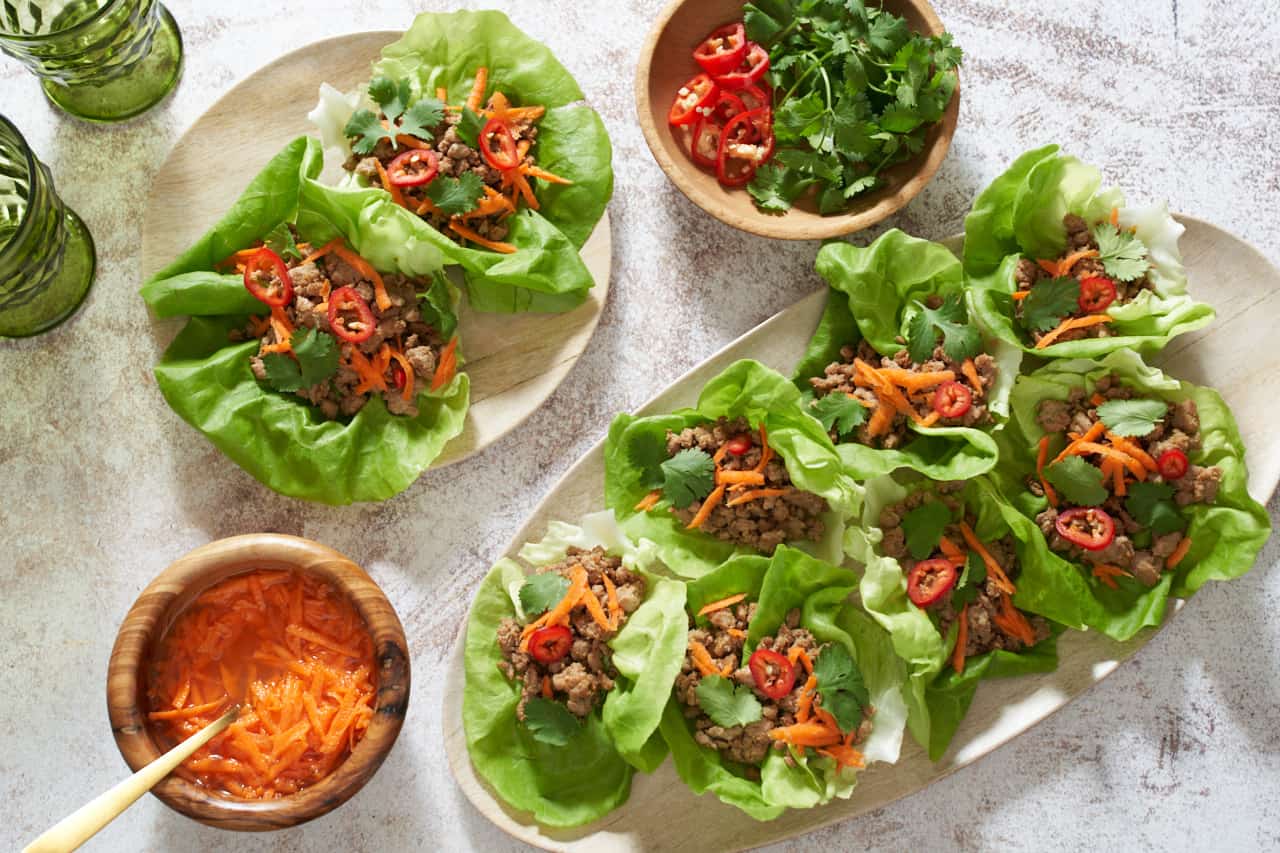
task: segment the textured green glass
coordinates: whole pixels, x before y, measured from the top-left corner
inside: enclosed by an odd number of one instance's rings
[[[155,0],[0,0],[0,49],[24,63],[40,77],[45,94],[56,106],[82,119],[100,122],[120,121],[138,115],[158,103],[176,84],[182,68],[182,43],[179,29],[169,12]]]
[[[0,337],[23,337],[46,331],[69,317],[82,302],[95,276],[95,253],[93,241],[82,220],[58,198],[48,169],[35,157],[19,132],[4,116],[0,115]]]

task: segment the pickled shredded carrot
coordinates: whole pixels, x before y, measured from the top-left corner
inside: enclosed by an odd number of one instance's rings
[[[239,718],[186,761],[178,773],[202,786],[243,799],[275,799],[292,794],[326,777],[358,745],[372,720],[376,696],[373,640],[350,600],[316,577],[294,572],[261,570],[228,579],[201,594],[179,617],[163,639],[151,667],[148,716],[163,746],[182,741],[215,719],[234,701],[243,705]]]

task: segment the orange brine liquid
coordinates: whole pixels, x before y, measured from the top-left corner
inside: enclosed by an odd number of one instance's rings
[[[187,738],[237,703],[242,705],[239,718],[186,761],[178,773],[198,784],[243,799],[273,799],[292,794],[325,778],[353,750],[366,731],[373,716],[375,698],[373,642],[366,625],[348,598],[324,581],[300,572],[259,570],[228,578],[200,594],[179,616],[163,638],[150,664],[147,692],[150,722],[163,749]]]

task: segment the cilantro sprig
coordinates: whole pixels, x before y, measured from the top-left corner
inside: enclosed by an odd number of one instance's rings
[[[970,551],[966,560],[965,566],[952,592],[951,603],[953,609],[958,609],[975,600],[985,584],[987,577],[987,570],[985,562],[976,552]]]
[[[389,138],[395,148],[395,135],[408,134],[431,142],[431,130],[440,124],[444,116],[444,103],[433,97],[412,100],[412,87],[408,80],[393,80],[382,75],[372,79],[367,90],[370,98],[379,106],[382,117],[367,108],[355,111],[344,128],[344,135],[354,138],[351,150],[360,155],[369,155],[381,139]],[[388,126],[383,125],[384,117]]]
[[[946,526],[952,522],[952,512],[945,504],[936,500],[929,500],[907,513],[900,521],[908,550],[915,559],[920,560],[927,558],[938,548]]]
[[[820,421],[827,432],[835,431],[841,439],[850,435],[867,420],[867,408],[852,395],[836,391],[828,394],[810,403],[811,414]]]
[[[469,171],[457,178],[438,176],[427,186],[426,193],[428,197],[441,213],[449,217],[467,213],[476,207],[484,191],[483,181],[477,173]]]
[[[1166,484],[1141,481],[1129,486],[1125,507],[1127,512],[1140,524],[1151,529],[1154,534],[1161,535],[1185,529],[1186,523],[1173,500],[1174,489]]]
[[[1110,431],[1118,435],[1139,437],[1149,435],[1154,429],[1156,424],[1164,419],[1168,411],[1168,406],[1164,401],[1149,399],[1118,399],[1105,402],[1097,407],[1097,415]]]
[[[908,323],[907,345],[908,353],[914,362],[922,363],[930,359],[941,335],[943,350],[947,357],[954,361],[960,361],[978,354],[982,347],[982,337],[977,327],[969,323],[967,313],[960,294],[953,293],[947,296],[939,307],[931,308],[917,300],[914,304],[917,312]]]
[[[1100,469],[1078,456],[1068,456],[1062,460],[1046,466],[1043,472],[1045,478],[1061,495],[1067,503],[1080,506],[1097,506],[1105,502],[1109,494],[1103,483],[1103,475]]]
[[[714,488],[715,470],[715,463],[712,457],[703,450],[696,448],[688,448],[679,452],[661,464],[663,480],[662,491],[676,508],[686,508],[696,501],[706,498]]]
[[[536,616],[549,610],[561,601],[569,589],[570,581],[558,572],[550,571],[533,575],[520,586],[518,593],[521,608],[526,616]]]
[[[862,673],[841,643],[832,643],[823,648],[814,664],[814,673],[817,678],[817,690],[821,697],[822,708],[831,713],[842,731],[854,731],[861,723],[863,710],[870,702],[870,695]]]
[[[1132,281],[1143,277],[1151,267],[1148,248],[1135,234],[1120,230],[1109,222],[1103,222],[1094,226],[1091,230],[1094,240],[1098,243],[1100,259],[1108,275],[1119,281]]]
[[[535,696],[526,703],[524,724],[536,740],[554,746],[566,746],[581,729],[578,719],[559,702]]]
[[[758,721],[762,718],[762,706],[749,687],[742,685],[736,685],[728,679],[721,676],[709,676],[701,679],[695,689],[699,705],[712,721],[721,726],[730,727],[749,724]]]
[[[856,197],[879,186],[881,171],[922,151],[929,126],[940,119],[955,93],[962,54],[949,33],[931,37],[911,32],[904,19],[858,0],[755,0],[742,7],[747,36],[770,50],[770,78],[776,92],[774,124],[777,151],[771,163],[759,169],[747,189],[762,211],[783,214],[804,193],[814,190],[819,211],[824,215],[842,212]]]
[[[282,353],[267,353],[262,358],[268,384],[278,391],[293,392],[316,385],[327,380],[338,371],[339,353],[332,335],[321,333],[312,328],[297,330],[289,337],[293,356]]]
[[[1069,277],[1056,277],[1036,282],[1022,302],[1020,321],[1028,331],[1048,331],[1058,326],[1066,316],[1079,310],[1080,282],[1076,279]]]

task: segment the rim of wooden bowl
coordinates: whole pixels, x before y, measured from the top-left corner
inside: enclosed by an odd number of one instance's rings
[[[218,540],[200,547],[173,562],[145,588],[124,618],[111,653],[107,682],[108,713],[115,741],[126,762],[135,771],[163,753],[152,737],[139,702],[140,674],[155,643],[180,611],[201,592],[229,576],[254,569],[294,569],[322,577],[348,596],[372,633],[378,670],[375,713],[366,734],[349,756],[327,778],[295,794],[277,800],[251,801],[219,796],[174,774],[151,790],[167,806],[202,823],[230,830],[263,831],[293,826],[326,814],[349,799],[373,776],[395,743],[407,711],[410,683],[408,647],[402,625],[385,594],[363,569],[339,552],[308,539],[278,534],[250,534]]]
[[[911,159],[884,171],[889,185],[860,197],[856,204],[843,214],[822,217],[810,201],[802,200],[785,215],[771,215],[759,212],[745,190],[721,188],[714,176],[702,170],[681,149],[666,121],[666,113],[674,91],[653,91],[653,62],[660,45],[668,35],[673,19],[683,12],[708,22],[699,37],[720,24],[739,18],[743,0],[674,0],[663,9],[642,48],[636,72],[635,91],[638,119],[647,145],[669,180],[694,204],[726,224],[755,235],[788,240],[823,239],[847,235],[867,228],[894,214],[919,194],[935,175],[946,156],[959,119],[960,83],[941,119],[929,130],[923,150]],[[884,9],[924,23],[915,30],[934,36],[945,31],[940,18],[927,0],[884,0]],[[668,51],[679,49],[680,65],[692,78],[698,71],[690,55],[696,44],[664,44]]]

